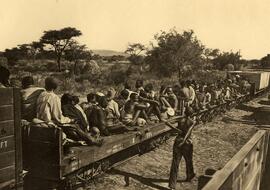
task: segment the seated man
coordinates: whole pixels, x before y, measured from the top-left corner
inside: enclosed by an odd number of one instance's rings
[[[88,122],[86,118],[81,111],[76,106],[78,102],[77,102],[75,97],[67,93],[65,94],[63,94],[61,98],[61,108],[64,116],[68,117],[74,120],[84,132],[87,132],[88,130]]]
[[[189,99],[189,87],[188,89],[186,81],[182,80],[181,82],[180,80],[180,88],[178,92],[178,97],[179,107],[180,113],[178,114],[183,115],[184,115],[184,113],[186,109],[189,105],[188,103]]]
[[[218,83],[220,84],[217,84],[216,90],[217,100],[218,105],[219,104],[224,103],[224,99],[225,93],[224,84],[222,83]]]
[[[211,95],[209,86],[205,85],[205,104],[207,109],[211,107],[211,105],[210,105],[212,100],[210,99],[212,98]]]
[[[119,109],[120,112],[121,108],[122,110],[125,104],[130,98],[130,94],[129,94],[130,92],[126,89],[125,89],[121,91],[119,96],[117,97],[115,101],[117,102]]]
[[[89,93],[87,96],[87,103],[85,103],[84,111],[85,111],[87,117],[88,119],[88,115],[91,111],[93,107],[94,106],[98,104],[96,100],[96,94],[94,93]]]
[[[160,93],[159,100],[161,104],[160,108],[163,113],[164,110],[166,114],[167,113],[168,116],[174,116],[176,111],[178,110],[178,99],[176,95],[174,93],[172,87],[168,87],[162,86],[161,87]]]
[[[22,119],[24,119],[30,122],[36,117],[36,106],[37,100],[40,94],[46,90],[43,88],[35,87],[34,85],[34,81],[33,77],[29,76],[22,78],[22,88],[21,92],[22,102],[22,107],[21,111],[22,115]]]
[[[216,85],[215,84],[211,84],[209,87],[208,91],[211,95],[211,103],[209,104],[213,105],[217,105],[218,103],[218,95],[216,89]]]
[[[135,92],[131,90],[131,86],[128,81],[126,82],[125,82],[124,86],[124,90],[128,92],[128,95],[127,100],[129,100],[131,94]]]
[[[205,86],[201,85],[200,87],[199,85],[199,90],[196,95],[197,103],[198,103],[198,107],[201,111],[202,110],[206,109],[206,104],[207,98],[206,100],[207,96],[206,98]]]
[[[194,88],[190,80],[187,80],[186,83],[189,93],[188,100],[188,104],[189,106],[192,105],[195,99],[196,95]]]
[[[86,133],[81,130],[75,123],[74,119],[71,119],[68,117],[63,116],[61,108],[61,102],[60,98],[53,92],[57,89],[58,85],[57,81],[54,78],[48,77],[45,80],[45,87],[46,91],[42,92],[38,98],[37,101],[37,117],[38,119],[43,121],[48,124],[56,125],[62,128],[64,132],[67,136],[69,138],[77,141],[82,140],[86,142],[88,144],[101,145],[103,141],[98,141]]]
[[[139,94],[141,97],[141,93],[142,93],[146,90],[143,88],[144,82],[144,81],[140,79],[139,78],[136,82],[135,87],[136,88],[135,92]]]
[[[178,107],[178,100],[172,88],[173,87],[168,87],[166,90],[167,97],[166,98],[166,99],[174,110],[176,111]]]
[[[161,116],[161,112],[159,106],[160,106],[158,101],[156,99],[156,94],[154,90],[153,89],[153,85],[150,83],[145,86],[145,91],[141,91],[139,99],[140,99],[140,101],[150,104],[150,105],[147,109],[147,114],[148,116],[153,113],[155,115],[158,117],[159,121],[164,121],[164,120]]]
[[[105,96],[100,96],[96,95],[97,102],[98,104],[92,106],[91,108],[92,109],[87,112],[87,116],[89,124],[90,130],[95,127],[98,128],[102,136],[109,136],[110,134],[107,128],[106,110],[105,112],[105,110],[108,104]]]
[[[122,117],[122,122],[126,125],[131,126],[135,125],[142,126],[146,124],[146,121],[148,118],[145,111],[148,107],[149,106],[139,103],[139,97],[137,93],[132,93],[130,96],[130,100],[126,102],[126,103],[123,110],[122,109],[122,114],[121,119]]]
[[[0,88],[5,88],[10,86],[9,79],[10,75],[10,71],[6,68],[2,66],[0,66]]]
[[[107,93],[106,97],[108,102],[107,108],[109,117],[112,118],[120,118],[120,114],[119,110],[118,103],[114,101],[114,99],[116,92],[113,88],[110,88]]]

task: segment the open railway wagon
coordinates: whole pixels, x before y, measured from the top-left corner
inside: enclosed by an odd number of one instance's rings
[[[270,190],[270,148],[269,144],[270,140],[270,129],[268,125],[265,129],[262,129],[257,132],[240,150],[222,169],[217,171],[212,175],[200,176],[199,181],[198,190],[262,190]],[[263,128],[263,126],[258,126],[258,128]]]
[[[248,70],[246,71],[229,71],[228,74],[229,75],[235,76],[238,75],[247,79],[255,86],[253,88],[254,92],[252,93],[259,93],[265,91],[266,88],[269,88],[270,80],[270,72],[265,71],[261,70]]]
[[[167,140],[172,134],[172,130],[163,123],[155,123],[145,128],[105,137],[105,142],[101,147],[91,146],[63,146],[62,132],[61,128],[27,127],[24,131],[24,168],[29,171],[25,181],[25,189],[52,189],[56,188],[61,189],[75,189],[88,182],[96,176],[116,165],[134,156],[142,154],[152,150]],[[210,109],[202,111],[196,114],[206,121],[210,121],[215,115],[223,113],[231,102],[227,102],[213,107]],[[184,116],[176,116],[169,119],[170,122],[176,125],[177,120]],[[246,100],[248,96],[244,96],[234,101],[234,105]]]
[[[22,170],[22,154],[21,143],[20,110],[20,93],[19,89],[11,88],[0,88],[0,149],[0,190],[11,189],[23,189]]]

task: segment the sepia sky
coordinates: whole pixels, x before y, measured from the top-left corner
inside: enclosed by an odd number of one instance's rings
[[[250,59],[257,58],[259,59],[270,52],[270,0],[0,0],[0,51],[24,43],[29,43],[33,41],[37,41],[41,36],[44,30],[57,29],[69,26],[75,27],[83,32],[83,36],[79,37],[80,42],[87,44],[90,49],[109,49],[113,50],[124,51],[129,42],[138,42],[147,44],[153,39],[153,35],[161,30],[168,30],[174,27],[180,32],[184,30],[193,29],[203,44],[210,48],[218,48],[224,51],[236,51],[240,50],[244,58]]]

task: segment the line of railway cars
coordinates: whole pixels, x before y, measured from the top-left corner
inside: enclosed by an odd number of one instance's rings
[[[63,145],[62,128],[49,128],[29,126],[24,127],[21,134],[20,120],[19,93],[18,89],[9,88],[7,89],[0,89],[0,141],[0,189],[22,189],[22,161],[23,163],[23,169],[27,171],[27,175],[24,179],[24,189],[73,189],[114,166],[115,164],[120,163],[135,155],[139,155],[152,150],[167,140],[172,134],[170,128],[163,123],[156,123],[146,128],[113,135],[105,138],[105,142],[101,147],[91,146]],[[253,71],[254,77],[249,77],[250,81],[254,81],[255,87],[255,93],[250,94],[256,94],[266,89],[269,85],[269,72],[267,85],[265,85],[265,74]],[[226,103],[198,113],[204,121],[210,120],[217,114],[225,110],[231,103]],[[176,124],[177,120],[183,116],[176,116],[169,119],[172,123]],[[238,103],[246,100],[249,96],[244,96],[235,101]],[[244,74],[244,72],[238,72],[237,74]],[[244,75],[249,76],[250,74]]]
[[[0,91],[0,189],[23,189],[22,178],[22,141],[21,137],[20,116],[20,93],[19,89],[7,88],[8,89],[2,88]]]

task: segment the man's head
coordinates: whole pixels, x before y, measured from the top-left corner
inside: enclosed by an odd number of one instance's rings
[[[139,79],[136,81],[135,87],[138,88],[143,87],[143,80]]]
[[[205,92],[206,88],[206,85],[200,85],[199,88],[199,92]]]
[[[180,81],[181,88],[186,87],[186,81],[182,80],[183,81]]]
[[[72,100],[73,98],[73,103],[74,105],[79,104],[80,100],[79,97],[74,95],[75,96],[71,96],[73,97]]]
[[[135,102],[139,101],[139,97],[137,93],[132,93],[130,96],[130,100],[134,102]]]
[[[152,83],[148,83],[149,84],[145,85],[145,88],[144,88],[146,92],[151,92],[153,89],[153,87]]]
[[[187,80],[186,83],[187,87],[191,86],[191,84],[192,84],[190,80]]]
[[[166,91],[168,95],[170,95],[174,93],[173,90],[174,89],[170,86],[168,87],[167,87]]]
[[[125,82],[124,87],[126,89],[131,90],[131,84],[130,86],[129,82]]]
[[[96,94],[94,93],[89,93],[87,96],[87,101],[91,103],[92,103],[96,102]]]
[[[10,71],[6,68],[2,66],[0,66],[0,83],[2,83],[2,85],[7,86],[5,87],[9,86],[9,83]]]
[[[47,77],[45,80],[45,89],[48,91],[52,91],[56,90],[58,86],[58,82],[56,81],[57,80],[51,77]]]
[[[24,89],[28,88],[32,85],[34,85],[34,80],[32,76],[25,76],[27,77],[23,77],[21,82],[23,90]]]
[[[107,107],[108,103],[105,96],[97,96],[97,101],[100,107],[105,108]]]
[[[125,89],[121,91],[120,94],[124,99],[128,99],[129,93],[126,89]]]
[[[192,116],[194,112],[194,110],[189,106],[188,106],[185,111],[185,115],[188,117]]]
[[[66,105],[73,104],[73,96],[71,94],[67,93],[66,93],[62,95],[61,99],[61,103],[62,105]]]
[[[107,95],[106,96],[108,100],[111,100],[115,98],[116,92],[114,88],[109,88],[107,92]]]

